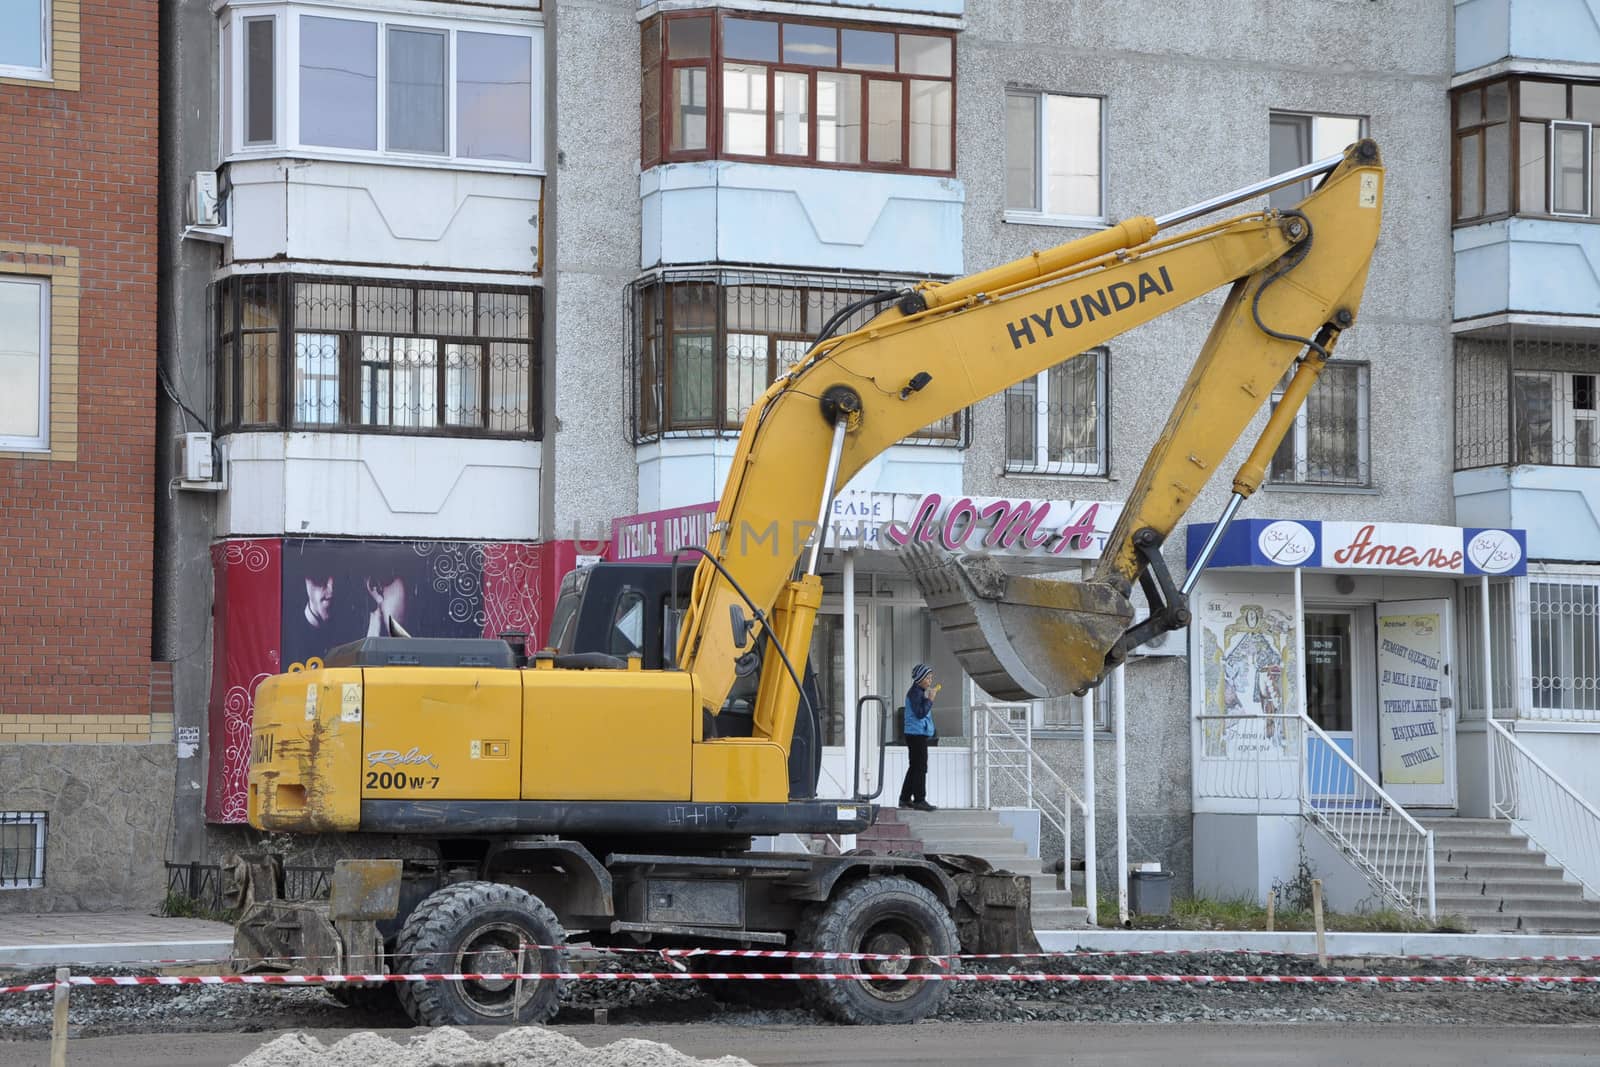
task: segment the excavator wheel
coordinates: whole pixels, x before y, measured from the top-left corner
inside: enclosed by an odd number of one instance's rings
[[[421,901],[405,923],[397,941],[397,969],[406,973],[504,973],[518,971],[518,945],[560,946],[566,937],[555,915],[538,898],[517,887],[476,880],[448,885]],[[522,983],[520,1000],[514,980],[487,979],[459,981],[403,983],[401,1000],[411,1018],[421,1026],[544,1024],[556,1015],[563,990],[556,980],[529,980]],[[566,952],[556,948],[528,948],[525,963],[530,972],[552,973],[566,970]]]
[[[867,878],[842,890],[806,923],[801,946],[810,951],[902,955],[952,955],[960,952],[959,932],[949,913],[932,892],[903,875]],[[849,980],[804,982],[814,1007],[829,1018],[848,1024],[910,1024],[937,1013],[949,992],[948,983],[936,981]],[[933,960],[898,961],[834,960],[800,961],[812,973],[870,973],[890,975],[913,973],[943,973],[945,968]],[[956,960],[945,961],[953,971]]]

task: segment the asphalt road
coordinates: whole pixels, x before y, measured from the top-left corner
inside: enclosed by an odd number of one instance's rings
[[[1245,1026],[1206,1024],[1167,1025],[989,1024],[926,1023],[911,1027],[763,1026],[690,1025],[668,1026],[575,1026],[558,1028],[592,1047],[626,1037],[666,1041],[683,1052],[703,1058],[734,1053],[762,1067],[839,1067],[851,1064],[902,1067],[983,1063],[987,1067],[1052,1067],[1075,1063],[1133,1067],[1167,1063],[1228,1065],[1232,1067],[1402,1063],[1410,1067],[1453,1067],[1600,1063],[1600,1028],[1586,1026],[1498,1027],[1424,1026],[1342,1027],[1310,1024]],[[133,1035],[70,1040],[68,1061],[75,1067],[227,1067],[279,1034]],[[0,1042],[0,1063],[12,1067],[47,1067],[49,1042]],[[350,1030],[312,1031],[326,1045],[350,1034]],[[405,1043],[415,1031],[382,1031],[389,1039]]]

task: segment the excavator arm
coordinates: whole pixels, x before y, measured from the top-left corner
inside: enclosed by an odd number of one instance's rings
[[[1294,379],[1234,481],[1234,507],[1260,485],[1269,461],[1342,332],[1355,322],[1380,224],[1383,170],[1375,142],[1362,140],[1349,148],[1313,193],[1291,211],[1260,211],[1168,236],[1161,231],[1191,217],[1134,218],[1086,238],[950,283],[921,285],[856,331],[823,339],[751,406],[679,633],[679,663],[694,673],[701,704],[714,714],[768,637],[788,654],[761,656],[755,734],[788,745],[798,698],[792,678],[804,659],[821,588],[814,569],[821,523],[836,488],[897,441],[978,401],[1225,286],[1232,286],[1091,579],[1075,583],[1006,576],[987,558],[955,559],[909,544],[903,554],[963,666],[986,691],[1005,700],[1083,691],[1139,642],[1187,623],[1185,596],[1167,576],[1160,547],[1290,369]],[[1134,626],[1129,594],[1138,582],[1152,605],[1152,617]],[[810,566],[797,566],[809,547]]]

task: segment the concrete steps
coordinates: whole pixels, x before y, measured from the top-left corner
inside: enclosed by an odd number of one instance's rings
[[[1041,860],[1027,856],[1027,848],[992,811],[977,809],[941,809],[934,812],[894,809],[883,812],[880,823],[889,818],[908,827],[923,852],[944,853],[976,856],[989,862],[997,869],[1029,876],[1032,883],[1032,911],[1036,930],[1082,929],[1087,926],[1087,908],[1073,906],[1070,892],[1057,888],[1056,874],[1045,869]]]
[[[1566,879],[1564,873],[1502,820],[1441,818],[1421,820],[1435,837],[1435,887],[1439,914],[1460,916],[1479,932],[1600,932],[1600,903],[1586,899],[1579,884]]]

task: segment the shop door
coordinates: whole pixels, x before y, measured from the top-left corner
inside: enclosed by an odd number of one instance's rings
[[[1376,610],[1377,648],[1378,742],[1382,786],[1396,801],[1408,807],[1451,808],[1456,806],[1451,606],[1446,598],[1379,603]]]
[[[1333,745],[1351,759],[1359,761],[1356,745],[1358,698],[1356,652],[1357,617],[1353,611],[1305,611],[1306,715],[1327,734]],[[1347,798],[1355,793],[1355,776],[1349,765],[1324,749],[1324,743],[1314,736],[1308,736],[1308,786],[1314,803]]]

